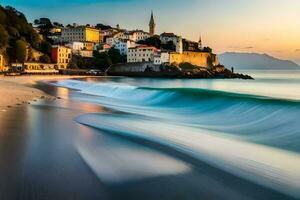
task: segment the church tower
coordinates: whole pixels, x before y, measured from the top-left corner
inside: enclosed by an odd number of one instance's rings
[[[151,11],[151,16],[149,26],[149,32],[152,37],[155,33],[155,28],[156,26],[153,15],[153,11]]]
[[[183,41],[181,36],[180,35],[177,39],[176,46],[176,52],[180,54],[184,53],[183,52]]]
[[[201,34],[199,40],[198,45],[198,47],[201,51],[203,47],[202,46],[202,41]]]

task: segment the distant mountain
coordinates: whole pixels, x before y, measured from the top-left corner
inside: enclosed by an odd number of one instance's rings
[[[227,53],[220,54],[219,57],[220,63],[224,65],[229,68],[233,67],[236,69],[246,69],[265,70],[300,70],[300,66],[293,62],[288,60],[284,60],[278,59],[266,54],[248,53],[247,53],[225,52]]]

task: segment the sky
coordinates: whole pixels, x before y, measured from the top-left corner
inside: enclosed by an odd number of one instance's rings
[[[300,64],[300,0],[192,0],[48,0],[44,1],[38,0],[0,0],[0,5],[11,5],[25,14],[29,21],[42,17],[48,17],[53,21],[57,21],[64,24],[72,23],[85,24],[93,24],[102,23],[114,26],[119,23],[121,28],[134,29],[142,29],[148,32],[148,27],[151,11],[153,10],[157,27],[156,33],[169,32],[173,32],[186,38],[191,40],[198,41],[200,35],[205,46],[210,46],[216,53],[229,52],[245,52],[266,53],[279,58],[292,60]]]

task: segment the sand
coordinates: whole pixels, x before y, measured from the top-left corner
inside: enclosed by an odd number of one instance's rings
[[[83,78],[86,76],[72,76],[52,75],[38,75],[34,76],[22,76],[10,77],[0,76],[0,111],[5,111],[12,107],[19,106],[23,104],[30,104],[31,101],[42,98],[54,98],[44,93],[44,92],[33,87],[38,81],[56,80],[60,79],[77,78]]]

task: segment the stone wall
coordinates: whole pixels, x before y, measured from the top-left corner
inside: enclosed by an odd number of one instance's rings
[[[196,66],[209,68],[210,69],[214,66],[218,65],[219,63],[217,55],[211,53],[205,52],[193,52],[185,51],[181,54],[173,52],[170,55],[170,62],[171,64],[175,63],[178,64],[182,63],[186,63],[186,62]]]
[[[160,71],[160,66],[155,65],[151,62],[144,62],[142,63],[125,63],[112,65],[107,71],[107,73],[111,74],[116,73],[128,73],[145,72],[146,70],[147,69],[151,69],[149,70],[157,72]]]

